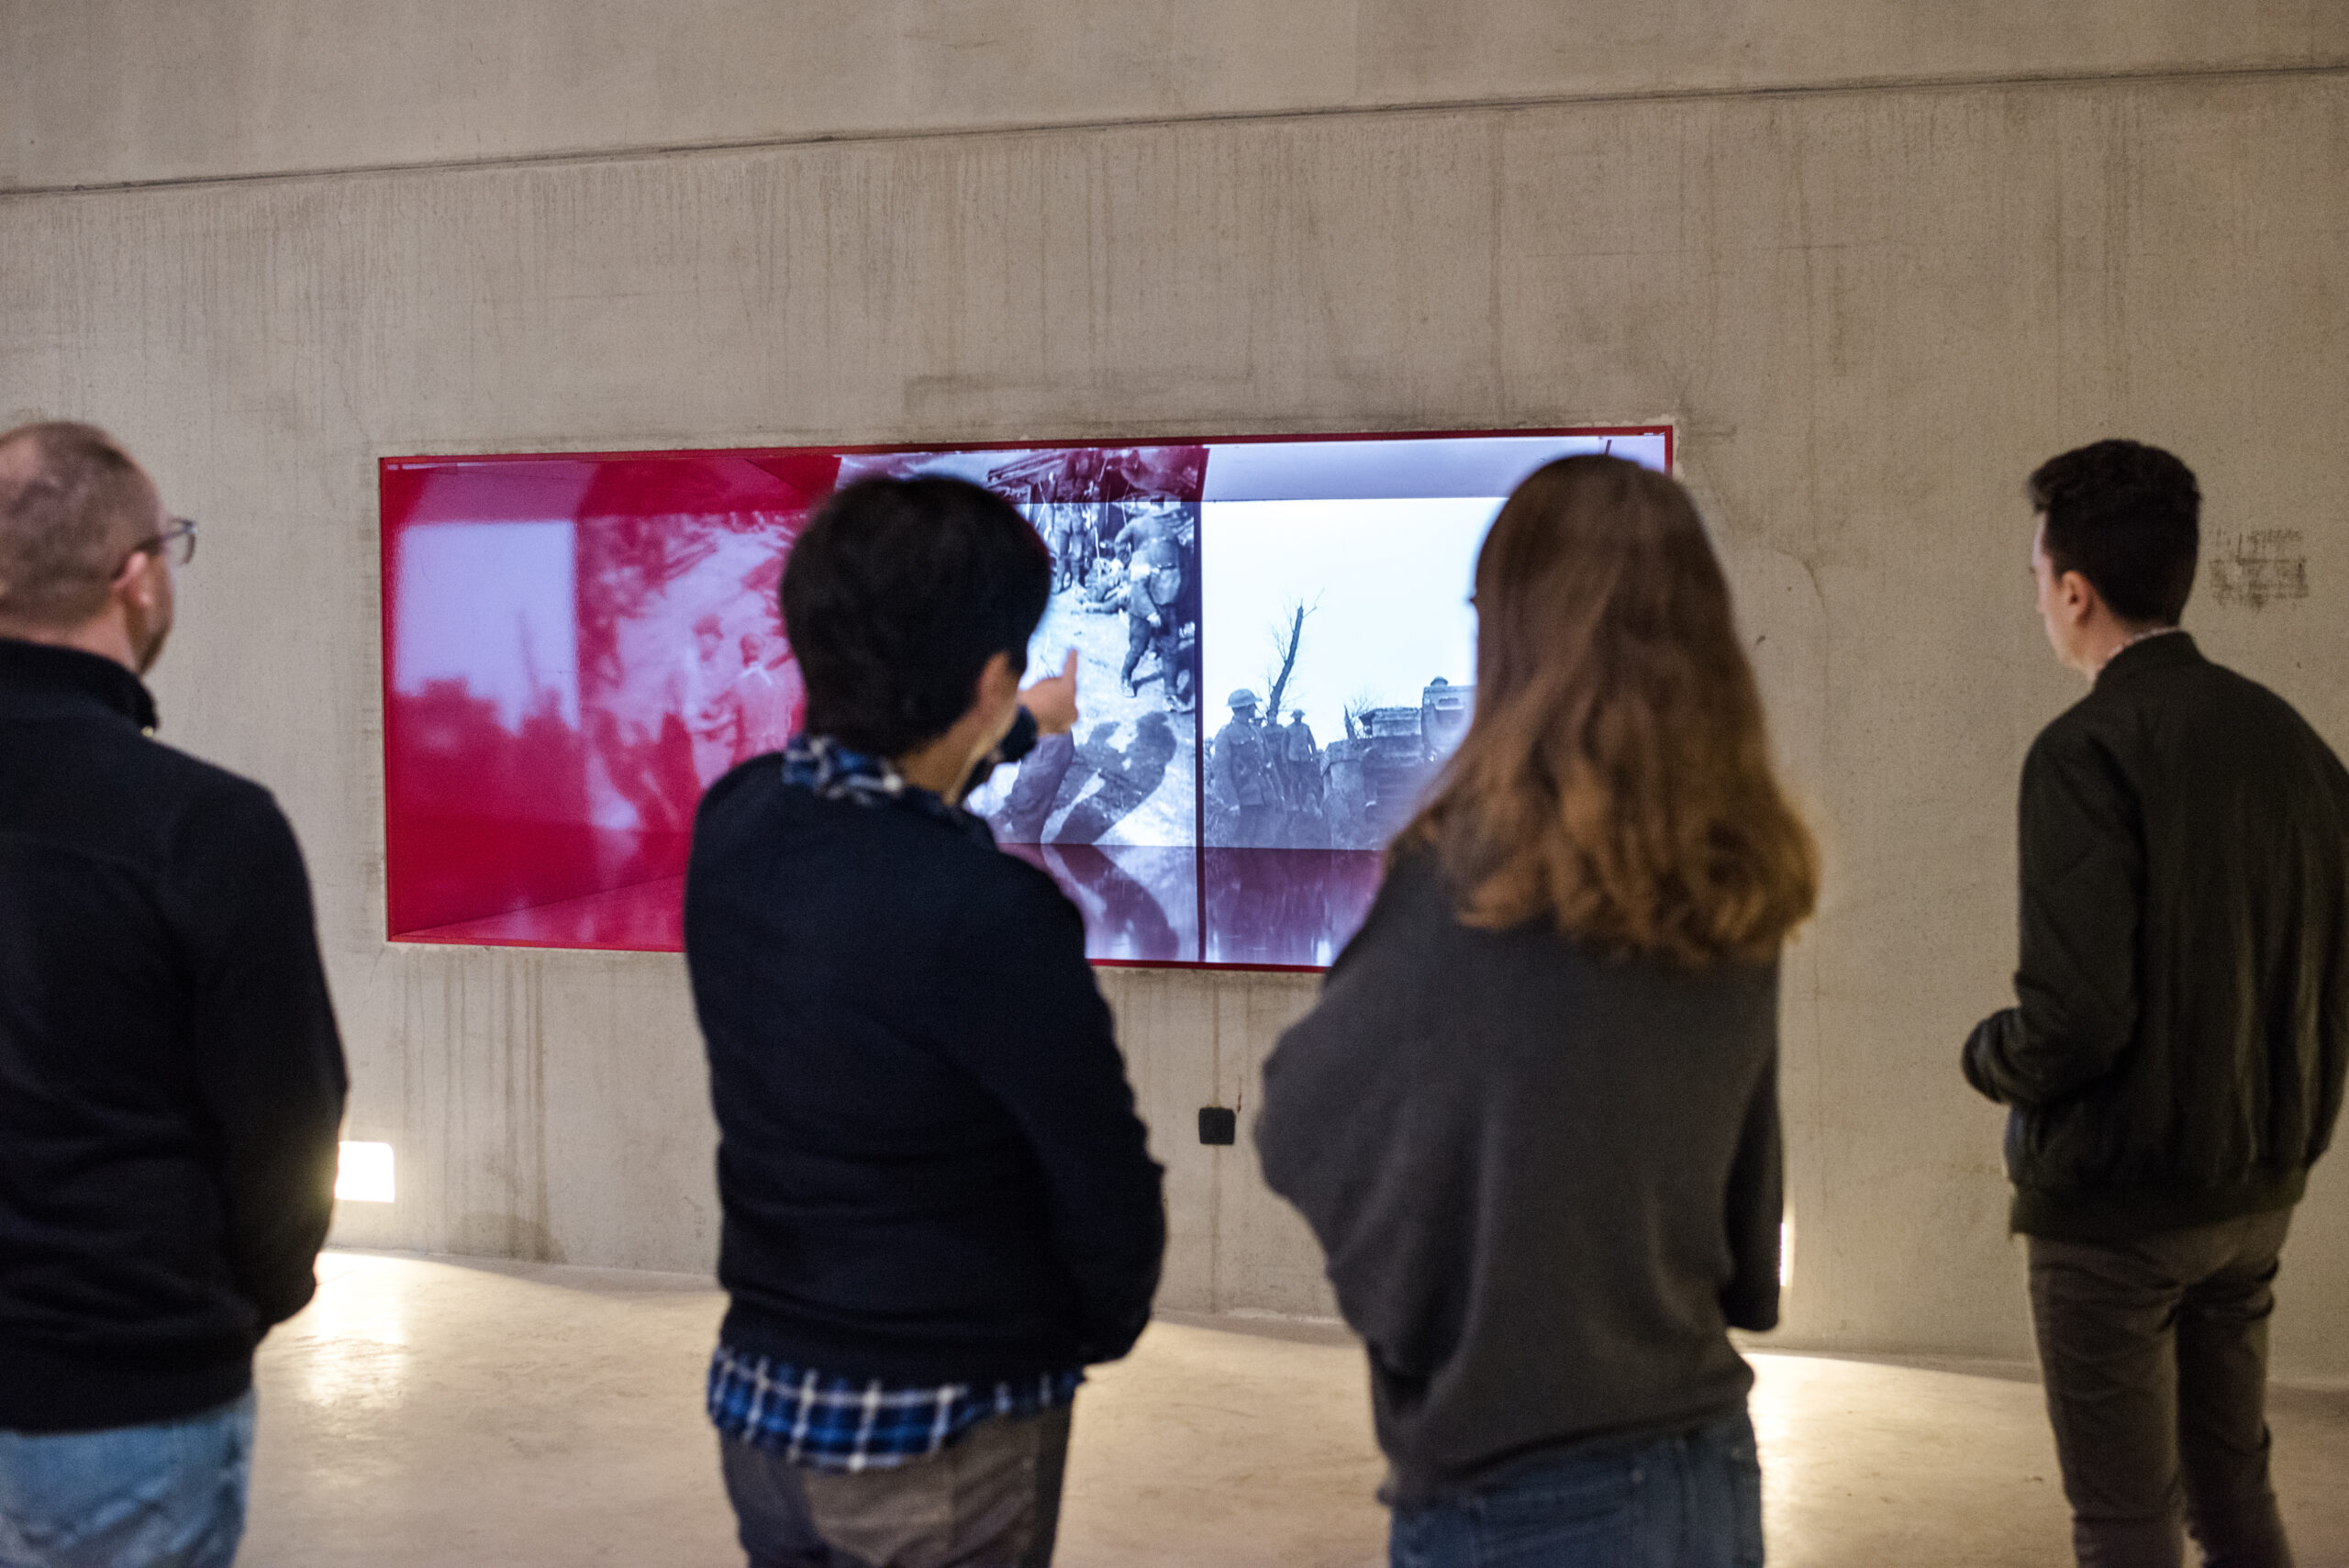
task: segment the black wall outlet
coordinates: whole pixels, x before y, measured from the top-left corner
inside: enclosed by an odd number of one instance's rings
[[[1236,1113],[1231,1107],[1202,1106],[1198,1112],[1198,1134],[1200,1142],[1205,1145],[1229,1146],[1236,1143]]]

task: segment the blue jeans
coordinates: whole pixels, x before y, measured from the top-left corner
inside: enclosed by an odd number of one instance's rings
[[[254,1397],[250,1390],[241,1399],[209,1412],[175,1421],[89,1432],[39,1435],[0,1431],[0,1568],[228,1568],[243,1531],[254,1424]]]
[[[1394,1510],[1390,1537],[1391,1568],[1736,1568],[1764,1562],[1758,1459],[1750,1419],[1742,1411],[1688,1432],[1607,1450],[1532,1461],[1492,1486],[1423,1507]]]

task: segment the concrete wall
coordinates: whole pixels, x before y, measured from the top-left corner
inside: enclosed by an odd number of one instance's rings
[[[1829,905],[1788,961],[1784,1068],[1799,1259],[1784,1340],[1807,1346],[2025,1354],[2019,1250],[2004,1237],[1997,1115],[1958,1082],[1955,1047],[2012,967],[2012,783],[2028,738],[2079,689],[2046,655],[2030,604],[2021,476],[2052,450],[2112,432],[2173,444],[2203,473],[2210,558],[2189,626],[2349,748],[2342,595],[2348,582],[2349,15],[2324,1],[1932,7],[1874,0],[1612,4],[1564,12],[1511,0],[1188,5],[907,4],[845,11],[766,5],[216,5],[11,3],[0,18],[0,418],[83,415],[114,426],[207,532],[159,686],[170,739],[270,781],[304,832],[355,1073],[351,1130],[400,1147],[401,1203],[345,1212],[344,1240],[667,1268],[706,1268],[715,1241],[709,1125],[681,966],[673,957],[387,947],[383,924],[373,458],[394,452],[1533,425],[1670,417],[1733,573],[1785,754],[1831,845]],[[1190,1142],[1195,1106],[1252,1098],[1262,1056],[1312,993],[1297,978],[1105,973],[1174,1200],[1166,1305],[1194,1309],[1327,1310],[1310,1240],[1254,1179],[1252,1153]],[[2336,1162],[2301,1212],[2277,1336],[2287,1370],[2349,1376],[2349,1171]]]
[[[21,63],[0,106],[0,184],[22,187],[340,170],[796,139],[1453,104],[1936,82],[2330,68],[2349,60],[2349,13],[2332,0],[2071,0],[2054,6],[2004,0],[1613,0],[1567,6],[1542,0],[900,0],[858,6],[799,0],[510,0],[490,6],[451,0],[219,0],[197,6],[182,0],[0,0],[0,60]]]

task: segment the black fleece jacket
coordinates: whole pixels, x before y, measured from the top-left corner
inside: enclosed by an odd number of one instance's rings
[[[750,761],[714,784],[699,808],[685,895],[685,949],[719,1123],[720,1279],[733,1299],[720,1333],[729,1346],[833,1374],[904,1383],[986,1382],[1120,1357],[1145,1326],[1164,1243],[1159,1167],[1149,1157],[1107,1010],[1085,961],[1081,916],[1043,873],[996,849],[974,821],[963,828],[901,801],[865,806],[785,784],[779,758]]]
[[[2021,951],[2015,1006],[1990,1016],[1971,1033],[1962,1058],[1968,1081],[1988,1098],[2012,1106],[2006,1142],[2017,1231],[2043,1237],[2109,1241],[2278,1209],[2297,1202],[2340,1112],[2349,1047],[2349,774],[2309,725],[2275,694],[2203,658],[2187,634],[2174,631],[2123,649],[2101,672],[2090,695],[2046,727],[2027,755],[2021,791]]]
[[[187,1416],[237,1397],[250,1383],[251,1352],[266,1329],[297,1311],[314,1293],[314,1259],[328,1224],[346,1071],[316,943],[308,884],[291,828],[263,788],[147,739],[154,706],[139,680],[117,663],[86,653],[0,639],[0,1429],[42,1433],[143,1424]]]

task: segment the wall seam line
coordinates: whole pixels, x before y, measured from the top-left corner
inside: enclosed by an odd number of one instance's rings
[[[201,187],[432,173],[489,172],[544,167],[579,166],[807,148],[998,139],[1219,125],[1276,124],[1331,119],[1454,115],[1675,103],[1759,101],[1918,93],[2186,84],[2349,76],[2349,59],[2283,64],[2197,68],[2151,67],[2134,71],[1898,77],[1757,86],[1718,86],[1326,106],[1288,110],[1244,110],[950,127],[816,132],[610,148],[586,148],[493,156],[166,176],[149,179],[0,185],[0,200],[162,191]]]

